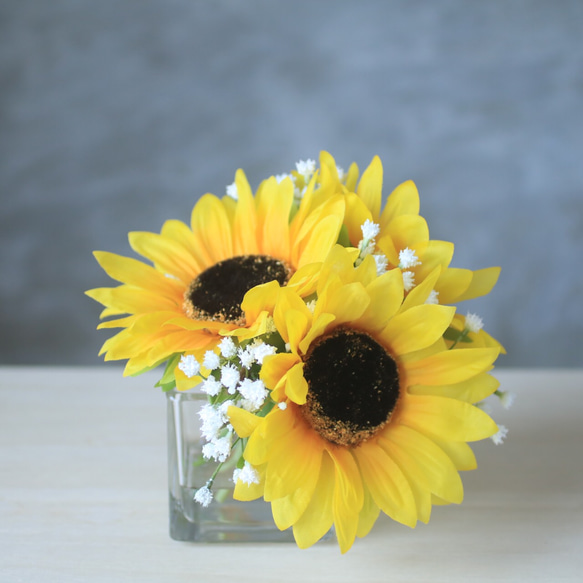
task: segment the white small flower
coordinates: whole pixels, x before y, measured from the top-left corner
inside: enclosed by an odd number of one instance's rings
[[[403,283],[405,291],[409,291],[415,287],[415,275],[413,272],[409,271],[403,271],[402,273],[403,279]]]
[[[180,360],[178,367],[188,378],[191,378],[199,373],[200,369],[200,365],[193,355],[183,355]]]
[[[289,178],[293,180],[294,177],[291,175],[286,173],[282,173],[275,176],[275,178],[278,184],[280,183],[287,178]]]
[[[209,370],[213,371],[219,368],[220,364],[220,358],[218,354],[211,350],[210,350],[205,353],[203,360],[203,366]]]
[[[210,441],[202,446],[202,455],[205,459],[209,460],[210,459],[215,459],[216,453],[216,446],[214,442]]]
[[[236,483],[239,479],[243,482],[248,485],[255,484],[259,484],[260,480],[259,474],[256,469],[247,462],[246,461],[242,469],[237,468],[233,474],[233,481]]]
[[[259,410],[263,405],[267,396],[268,392],[263,382],[259,380],[244,379],[239,386],[239,392],[247,402],[248,407],[244,407],[249,410]]]
[[[227,435],[216,440],[215,440],[214,444],[215,448],[214,455],[215,460],[219,462],[225,462],[229,456],[231,452],[232,438],[232,434],[228,433]]]
[[[223,386],[228,389],[229,394],[234,394],[238,383],[240,379],[240,371],[236,366],[232,365],[226,365],[221,368],[221,377],[220,381]]]
[[[201,386],[201,390],[205,393],[210,396],[214,396],[218,395],[221,390],[222,386],[220,382],[210,375],[208,378],[204,380]]]
[[[227,186],[226,189],[226,193],[227,195],[235,200],[238,200],[238,192],[237,187],[235,182],[233,182],[233,183]]]
[[[431,291],[428,297],[425,302],[427,304],[439,304],[439,294],[440,293],[435,290],[431,290]]]
[[[483,322],[482,318],[477,315],[473,313],[467,312],[465,319],[465,327],[469,332],[478,333],[483,327]]]
[[[339,181],[342,182],[346,179],[347,175],[342,167],[338,166],[336,166],[336,168],[338,176]]]
[[[316,168],[316,163],[313,159],[309,159],[304,161],[302,160],[296,163],[296,168],[298,173],[303,176],[306,181],[306,183],[314,173]]]
[[[414,251],[408,248],[405,248],[399,252],[399,267],[402,269],[408,269],[420,265],[421,263],[418,258]]]
[[[252,365],[254,361],[254,356],[253,351],[247,347],[244,349],[239,348],[238,352],[238,356],[241,363],[242,367],[249,369]]]
[[[228,408],[234,404],[232,400],[227,400],[222,403],[219,407],[218,412],[221,417],[223,424],[224,424],[228,423],[229,419],[227,414]],[[227,427],[231,428],[230,423]]]
[[[508,429],[503,425],[498,424],[498,432],[489,438],[495,443],[493,444],[499,445],[503,443],[506,438],[508,433]]]
[[[277,405],[280,410],[282,410],[282,411],[287,409],[287,403],[283,401],[281,402],[279,402],[278,405]]]
[[[237,349],[235,344],[231,337],[226,336],[222,339],[218,346],[220,350],[221,354],[224,358],[231,358],[237,354]]]
[[[261,365],[263,364],[263,361],[266,356],[276,354],[276,348],[270,344],[262,343],[261,344],[257,344],[252,347],[254,357],[256,362]]]
[[[315,299],[311,300],[306,303],[306,306],[311,313],[312,314],[314,314],[316,306],[317,303]]]
[[[379,276],[383,274],[387,271],[388,267],[388,261],[387,257],[383,254],[372,254],[373,258],[375,261],[376,266],[377,276]]]
[[[204,507],[208,507],[212,501],[213,495],[209,488],[206,486],[198,489],[194,496],[194,500]]]
[[[306,186],[301,189],[295,186],[294,191],[294,197],[296,201],[301,201],[307,190]]]
[[[213,459],[219,462],[225,462],[231,453],[232,439],[232,434],[229,432],[228,434],[220,438],[216,438],[208,443],[204,444],[202,448],[202,454],[205,459]]]
[[[380,225],[379,225],[368,219],[361,225],[362,235],[364,240],[368,240],[373,239],[380,233]]]
[[[359,257],[361,261],[365,257],[374,253],[376,246],[374,239],[370,240],[365,239],[361,239],[358,245],[359,253]]]
[[[210,404],[205,404],[198,413],[201,420],[201,435],[208,441],[212,441],[217,437],[218,433],[225,423],[225,417],[221,411]]]
[[[510,409],[514,402],[516,397],[515,394],[509,391],[499,391],[498,393],[502,406],[506,409]]]

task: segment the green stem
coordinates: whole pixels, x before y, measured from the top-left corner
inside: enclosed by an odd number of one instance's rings
[[[461,341],[468,335],[469,331],[468,329],[464,329],[459,335],[458,338],[457,338],[449,349],[451,350],[452,349]]]
[[[218,474],[223,466],[226,462],[220,462],[219,464],[213,473],[211,477],[207,482],[206,486],[210,489],[211,489],[215,479]],[[231,447],[232,450],[242,438],[238,437],[237,438],[233,443]]]

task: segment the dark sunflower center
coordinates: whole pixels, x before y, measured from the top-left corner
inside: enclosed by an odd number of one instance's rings
[[[319,340],[309,351],[304,362],[304,374],[309,386],[306,404],[301,407],[305,417],[318,433],[331,442],[341,445],[357,445],[374,435],[389,419],[396,405],[399,395],[399,377],[397,364],[384,348],[366,333],[349,329],[339,328]]]
[[[245,324],[241,303],[247,291],[256,286],[275,280],[284,286],[291,274],[291,270],[284,262],[265,255],[247,255],[230,258],[215,264],[198,275],[191,283],[184,295],[184,310],[189,317],[196,319]]]

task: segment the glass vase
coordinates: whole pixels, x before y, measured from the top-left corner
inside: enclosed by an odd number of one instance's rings
[[[294,542],[292,528],[280,532],[273,520],[270,505],[261,499],[247,502],[233,500],[234,485],[232,477],[236,460],[228,460],[215,479],[213,489],[214,499],[207,508],[194,501],[195,491],[206,484],[218,465],[215,461],[202,461],[202,447],[205,442],[201,436],[199,410],[208,402],[207,396],[196,388],[186,392],[171,391],[167,393],[168,419],[168,449],[170,536],[175,540],[197,542]]]

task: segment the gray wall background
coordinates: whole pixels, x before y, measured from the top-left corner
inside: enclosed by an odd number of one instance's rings
[[[320,149],[328,149],[345,168],[355,160],[363,170],[375,153],[384,161],[386,192],[409,177],[417,183],[433,238],[455,242],[454,266],[474,268],[502,265],[502,277],[493,295],[465,306],[483,315],[487,327],[510,351],[501,366],[580,366],[583,335],[583,122],[583,2],[559,0],[423,1],[336,1],[52,0],[0,0],[0,363],[99,364],[98,349],[109,333],[95,332],[100,307],[82,294],[85,289],[111,284],[90,255],[94,248],[129,254],[128,230],[158,230],[166,218],[188,219],[195,200],[206,191],[222,195],[238,167],[244,167],[254,187],[264,176],[290,170],[299,158],[316,158]]]

